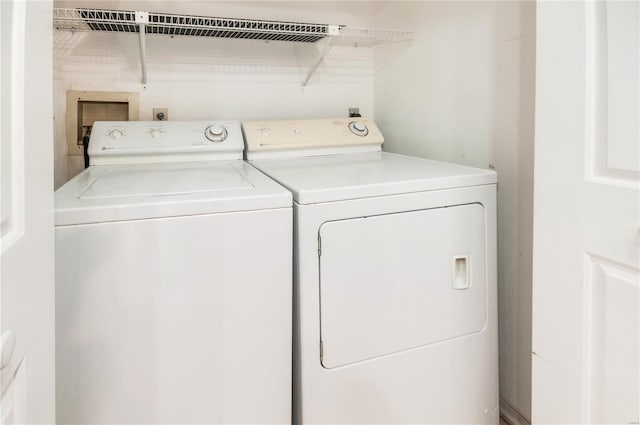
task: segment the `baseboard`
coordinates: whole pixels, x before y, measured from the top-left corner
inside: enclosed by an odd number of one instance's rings
[[[530,425],[530,421],[523,416],[505,400],[501,399],[500,402],[500,415],[502,419],[510,425]]]

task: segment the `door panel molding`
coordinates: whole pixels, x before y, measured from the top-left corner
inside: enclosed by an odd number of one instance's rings
[[[0,424],[6,425],[19,424],[25,423],[27,417],[26,413],[27,405],[26,395],[27,379],[27,360],[23,359],[18,365],[6,386],[2,390],[0,397]]]
[[[639,364],[636,359],[640,357],[640,316],[639,312],[640,288],[640,270],[636,268],[593,254],[585,253],[584,264],[583,374],[584,380],[583,393],[584,423],[626,423],[636,415],[629,406],[636,404],[639,391],[637,378],[640,374]],[[629,371],[629,367],[637,369]]]
[[[585,4],[585,49],[586,70],[585,105],[586,181],[625,187],[637,188],[640,175],[639,153],[637,141],[639,137],[637,118],[639,105],[638,96],[638,79],[635,77],[635,87],[628,87],[628,81],[634,81],[634,78],[619,78],[621,73],[637,76],[640,71],[637,51],[622,58],[619,51],[610,51],[609,46],[623,43],[628,38],[638,38],[638,21],[622,22],[616,22],[615,26],[610,25],[611,15],[618,21],[623,11],[616,10],[617,4],[608,2],[589,2]],[[620,136],[626,132],[637,135],[627,139]],[[632,150],[621,159],[620,152]],[[636,17],[640,19],[640,13],[636,11]],[[618,74],[610,75],[612,70]],[[633,48],[624,50],[633,52]]]
[[[26,1],[6,2],[10,17],[3,13],[3,27],[8,26],[10,34],[6,42],[9,46],[3,46],[2,56],[3,60],[0,92],[3,98],[3,119],[0,125],[2,133],[2,176],[1,233],[1,251],[5,251],[20,239],[24,233],[25,214],[24,197],[25,185],[24,150],[24,78],[26,23]],[[7,34],[2,34],[4,39]],[[7,91],[9,95],[5,97]]]

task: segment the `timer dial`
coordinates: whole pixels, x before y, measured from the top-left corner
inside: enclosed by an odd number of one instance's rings
[[[115,128],[108,132],[108,136],[112,139],[118,139],[123,136],[123,132],[119,129]]]
[[[362,137],[367,136],[369,131],[368,130],[367,126],[363,123],[358,121],[354,121],[349,123],[349,128],[352,133],[358,136]]]
[[[224,141],[227,137],[228,133],[226,129],[222,126],[218,125],[211,125],[206,128],[204,133],[206,137],[209,141],[218,143]]]

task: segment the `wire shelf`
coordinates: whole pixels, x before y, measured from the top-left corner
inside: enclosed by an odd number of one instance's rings
[[[413,40],[413,33],[405,31],[382,29],[376,29],[352,27],[340,27],[337,44],[356,44],[362,46],[373,46],[379,44],[403,42],[408,42]]]
[[[53,25],[57,30],[80,31],[91,31],[132,32],[138,32],[138,25],[135,24],[135,12],[131,11],[122,11],[89,9],[53,8]]]
[[[194,36],[232,38],[243,38],[265,40],[274,40],[304,42],[314,42],[328,35],[328,25],[271,21],[250,20],[242,19],[205,17],[200,16],[174,15],[150,13],[147,33]]]
[[[336,39],[336,44],[355,43],[365,46],[391,42],[410,41],[413,37],[413,33],[404,31],[378,29],[356,28],[339,25],[259,20],[155,13],[149,11],[145,29],[146,34],[156,34],[203,37],[238,38],[264,40],[273,40],[299,42],[314,42],[330,36]],[[54,27],[59,30],[80,31],[99,31],[136,33],[141,30],[134,11],[75,8],[54,8],[53,15]]]
[[[303,83],[304,87],[327,55],[332,46],[336,45],[362,47],[370,47],[382,44],[411,41],[414,33],[403,31],[376,29],[356,28],[339,25],[230,18],[158,13],[150,12],[79,8],[53,8],[53,25],[57,30],[70,31],[88,31],[130,33],[137,33],[139,37],[142,78],[142,82],[146,84],[146,71],[145,34],[158,34],[176,36],[208,37],[313,43],[319,42],[323,44],[320,54]]]
[[[154,13],[149,12],[148,21],[144,22],[146,34],[157,34],[187,36],[233,38],[303,42],[314,42],[329,35],[329,25],[305,23],[257,20]],[[135,33],[141,30],[134,11],[91,9],[76,9],[54,8],[53,20],[55,28],[59,30],[125,32]]]

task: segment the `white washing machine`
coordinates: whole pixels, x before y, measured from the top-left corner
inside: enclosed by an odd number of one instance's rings
[[[56,391],[57,423],[92,424],[287,423],[291,416],[292,199],[290,193],[241,159],[244,145],[239,122],[219,122],[98,122],[93,128],[89,152],[92,165],[56,191]]]
[[[491,171],[382,152],[383,137],[372,121],[359,118],[345,119],[243,123],[248,160],[255,166],[293,192],[294,209],[294,423],[352,424],[357,423],[419,423],[498,424],[498,359],[496,257],[496,174]]]

